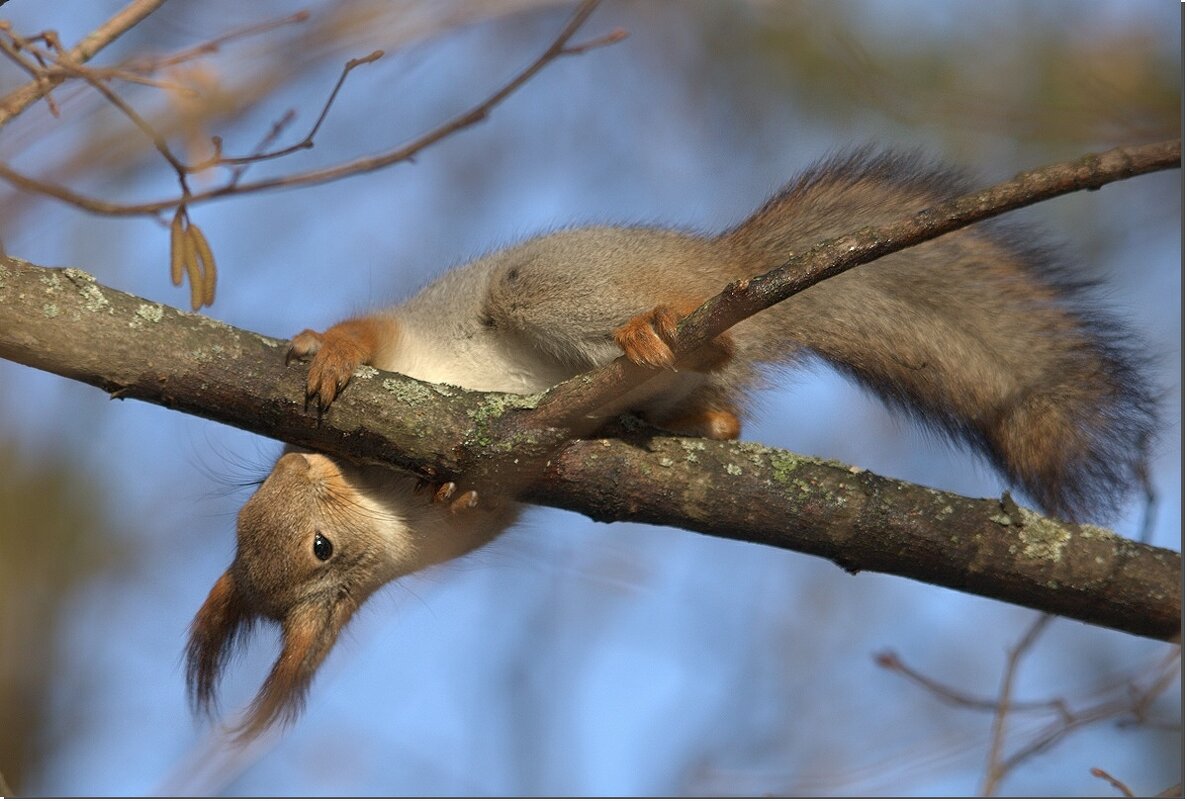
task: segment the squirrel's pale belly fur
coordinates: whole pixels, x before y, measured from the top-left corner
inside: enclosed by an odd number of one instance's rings
[[[1088,302],[1085,292],[1026,229],[981,223],[843,273],[739,323],[674,371],[665,371],[605,411],[632,410],[675,432],[735,438],[750,395],[762,383],[763,367],[816,357],[837,368],[899,409],[982,454],[1049,513],[1076,518],[1113,510],[1142,474],[1153,425],[1153,402],[1131,333]],[[736,279],[762,274],[816,243],[867,225],[882,224],[964,193],[970,186],[960,174],[912,156],[858,152],[823,162],[797,179],[742,223],[714,237],[650,228],[595,227],[560,231],[496,252],[447,273],[400,306],[293,338],[291,354],[310,358],[309,395],[327,406],[362,362],[424,380],[489,391],[536,393],[624,354],[643,363],[663,364],[663,328]],[[244,726],[248,734],[294,712],[308,683],[354,609],[386,581],[477,548],[513,524],[518,508],[511,498],[484,496],[476,507],[456,511],[402,473],[289,450],[239,514],[237,555],[194,620],[189,647],[189,679],[197,702],[207,705],[232,644],[260,616],[280,621],[285,645]]]

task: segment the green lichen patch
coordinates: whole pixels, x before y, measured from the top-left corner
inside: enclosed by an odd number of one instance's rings
[[[787,451],[774,451],[770,457],[770,463],[774,479],[781,484],[788,484],[795,476],[801,464],[801,460]]]
[[[287,347],[288,342],[279,340],[252,332],[247,332],[253,337],[266,347],[274,349],[281,347]]]
[[[58,316],[60,312],[57,304],[51,303],[47,303],[42,306],[43,315],[48,318],[52,319]]]
[[[1115,540],[1119,538],[1116,533],[1112,531],[1102,527],[1089,524],[1081,524],[1079,527],[1079,533],[1082,538],[1093,540]]]
[[[393,395],[400,404],[411,406],[417,406],[431,401],[432,397],[431,393],[427,386],[419,382],[403,379],[386,378],[380,382],[380,386],[386,391]]]
[[[164,311],[163,307],[157,304],[143,303],[138,305],[133,318],[129,323],[129,327],[134,328],[140,328],[146,323],[158,323],[162,320]]]
[[[1057,561],[1061,558],[1064,547],[1072,539],[1072,533],[1068,527],[1053,520],[1044,517],[1021,507],[1019,511],[1023,524],[1019,532],[1023,556],[1028,559],[1047,561]]]
[[[199,364],[222,363],[227,357],[227,349],[219,344],[213,344],[207,347],[200,347],[194,351],[194,360]],[[231,355],[236,358],[240,355],[235,353]]]
[[[698,453],[706,450],[706,446],[704,440],[689,438],[680,440],[680,446],[686,453],[685,459],[688,463],[693,464],[697,463],[699,459]]]
[[[725,464],[725,469],[727,473],[732,476],[740,476],[743,472],[741,467],[737,465],[732,463]]]
[[[507,393],[487,393],[479,404],[468,411],[467,415],[476,422],[483,423],[499,418],[511,409],[528,409],[533,408],[539,396],[526,396]]]
[[[84,307],[90,312],[96,313],[105,309],[110,309],[110,304],[99,287],[94,276],[76,268],[67,268],[62,271],[63,275],[75,285],[79,294],[82,298]]]
[[[75,284],[92,283],[96,283],[96,278],[92,275],[80,269],[70,267],[65,269],[61,272],[65,277]]]
[[[183,311],[179,310],[179,313],[183,314],[192,319],[198,324],[206,328],[222,332],[228,335],[238,337],[238,329],[223,322],[200,313]],[[276,341],[263,337],[258,338],[270,343]]]

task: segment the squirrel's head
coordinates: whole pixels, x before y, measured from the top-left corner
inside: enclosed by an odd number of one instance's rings
[[[214,706],[216,681],[231,652],[245,639],[254,622],[264,617],[278,622],[282,630],[282,650],[239,731],[241,737],[252,737],[276,721],[294,718],[313,676],[355,610],[382,584],[419,566],[413,535],[404,517],[378,499],[392,493],[376,492],[367,471],[319,454],[292,452],[285,454],[238,515],[236,557],[226,572],[218,579],[191,626],[187,655],[187,682],[195,707],[208,712]]]
[[[195,708],[204,712],[213,709],[217,679],[233,650],[245,640],[253,624],[262,618],[278,622],[282,631],[282,650],[238,731],[241,738],[251,738],[278,720],[289,721],[296,715],[313,676],[355,610],[379,587],[391,580],[463,554],[488,542],[513,522],[518,508],[505,497],[488,495],[478,508],[455,509],[436,501],[433,492],[416,493],[417,480],[409,474],[378,467],[362,467],[311,452],[287,452],[242,509],[237,522],[237,552],[233,563],[217,581],[192,623],[187,650],[187,682]]]

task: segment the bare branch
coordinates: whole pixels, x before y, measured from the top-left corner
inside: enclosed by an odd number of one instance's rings
[[[993,794],[1007,774],[1028,759],[1050,749],[1070,734],[1088,726],[1111,720],[1117,720],[1119,725],[1158,725],[1145,719],[1147,710],[1166,690],[1180,673],[1181,649],[1177,647],[1171,649],[1154,663],[1137,671],[1111,679],[1102,685],[1069,701],[1061,698],[1038,702],[1020,703],[1012,699],[1012,685],[1018,666],[1050,619],[1047,614],[1035,620],[1021,639],[1009,652],[1001,690],[996,700],[983,699],[949,687],[906,667],[895,654],[888,652],[877,655],[877,663],[904,676],[940,700],[974,710],[994,712],[991,752],[982,794]],[[1051,718],[1037,728],[1030,726],[1024,742],[1007,757],[1001,756],[1005,751],[1004,714],[1023,711]],[[1178,730],[1180,725],[1171,725],[1172,730]]]
[[[1100,768],[1094,767],[1090,771],[1091,775],[1105,780],[1124,797],[1129,798],[1135,797],[1135,795],[1126,784],[1117,779],[1107,772]]]
[[[998,710],[1002,703],[1001,698],[977,697],[929,677],[905,664],[897,654],[892,651],[883,651],[875,656],[875,661],[878,666],[898,673],[919,686],[940,700],[953,705],[969,709],[992,712]],[[1056,698],[1051,700],[1019,702],[1011,699],[1007,705],[1010,712],[1051,712],[1065,717],[1069,715],[1066,703],[1062,699]]]
[[[992,733],[985,778],[980,795],[991,797],[996,793],[999,783],[1006,773],[1001,758],[1006,732],[1006,718],[1011,710],[1014,679],[1023,657],[1034,645],[1038,638],[1053,619],[1049,614],[1037,616],[1018,643],[1010,650],[1007,659],[993,721]]]
[[[273,151],[264,151],[261,147],[247,157],[220,157],[200,166],[193,168],[195,171],[217,165],[245,165],[259,161],[282,157],[304,149],[309,149],[313,147],[315,136],[326,118],[333,103],[350,72],[361,65],[372,63],[384,55],[383,50],[377,50],[364,57],[351,59],[345,65],[335,85],[310,131],[302,140],[292,145]],[[279,133],[279,125],[274,125],[268,139]]]
[[[101,79],[90,70],[73,61],[68,53],[60,49],[55,36],[50,41],[51,46],[59,49],[57,63],[61,74],[83,79],[129,119],[149,139],[160,154],[173,168],[182,184],[184,194],[188,194],[185,185],[185,176],[189,170],[172,151],[162,135]]]
[[[1181,649],[1174,649],[1162,660],[1154,677],[1144,687],[1136,682],[1129,688],[1130,692],[1122,699],[1109,699],[1074,712],[1070,718],[1053,722],[1004,760],[999,767],[1000,775],[1005,775],[1026,760],[1046,751],[1075,731],[1093,724],[1127,715],[1140,716],[1145,708],[1160,696],[1180,674]]]
[[[77,45],[69,51],[70,59],[79,64],[87,62],[95,55],[164,4],[164,0],[133,0],[119,12],[98,28],[89,34]],[[64,76],[31,82],[15,90],[0,100],[0,128],[21,113],[30,105],[45,95],[55,86],[66,80]]]
[[[200,56],[218,52],[223,45],[235,40],[271,31],[286,25],[305,23],[310,17],[309,11],[300,11],[284,17],[244,26],[213,38],[207,41],[165,57],[150,58],[140,57],[131,59],[123,63],[123,70],[134,72],[150,73],[191,60]]]
[[[600,0],[583,0],[560,33],[539,57],[484,100],[451,120],[403,145],[378,155],[361,158],[338,165],[254,182],[238,183],[234,177],[220,186],[190,195],[137,204],[114,203],[80,193],[58,184],[25,176],[0,162],[0,177],[19,189],[46,195],[93,213],[114,216],[153,215],[173,208],[183,201],[190,206],[222,197],[276,189],[319,184],[381,169],[412,158],[416,154],[456,132],[482,122],[492,110],[549,64],[562,57],[582,53],[592,48],[622,40],[623,34],[619,31],[577,46],[570,46],[569,42],[597,6]]]

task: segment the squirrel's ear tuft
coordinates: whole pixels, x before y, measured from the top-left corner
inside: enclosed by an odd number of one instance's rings
[[[192,622],[186,654],[187,670],[187,687],[193,708],[196,712],[209,715],[214,710],[217,681],[231,651],[249,632],[254,617],[236,586],[229,569],[216,582],[205,602]]]
[[[328,602],[308,601],[293,608],[282,622],[282,651],[242,723],[236,730],[237,740],[250,740],[276,722],[287,723],[292,721],[300,711],[313,676],[334,644],[340,631],[348,621],[356,607],[354,600],[345,595]]]

